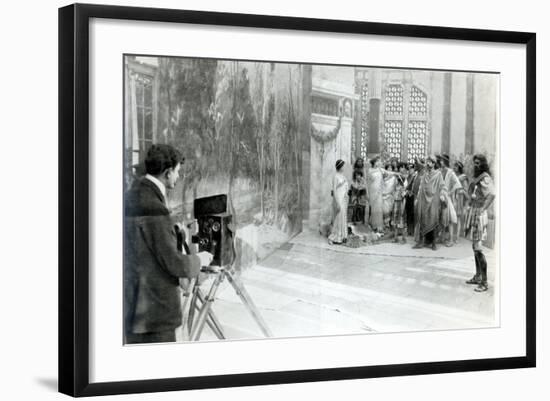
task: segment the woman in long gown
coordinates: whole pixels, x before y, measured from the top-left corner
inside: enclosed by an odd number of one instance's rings
[[[384,172],[381,167],[381,160],[377,157],[370,160],[371,166],[368,172],[368,197],[369,195],[368,203],[370,207],[370,211],[369,224],[374,231],[383,232],[384,228],[383,213],[383,203],[384,177]]]
[[[383,217],[384,225],[385,229],[390,229],[390,224],[393,212],[394,207],[395,195],[395,189],[397,185],[397,177],[392,174],[388,174],[388,172],[393,171],[393,167],[389,166],[386,166],[383,184],[382,194],[383,210]]]
[[[336,173],[333,180],[332,193],[333,217],[334,215],[331,231],[328,240],[329,244],[341,244],[347,239],[347,204],[349,184],[342,172],[343,167],[345,163],[343,160],[337,160],[336,165]]]

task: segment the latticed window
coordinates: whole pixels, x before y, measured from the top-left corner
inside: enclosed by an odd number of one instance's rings
[[[386,87],[385,106],[385,113],[391,115],[402,115],[403,111],[403,87],[398,84],[391,84]]]
[[[400,159],[403,133],[403,87],[399,84],[390,84],[386,86],[385,101],[384,141],[386,146],[386,151],[389,157],[394,157]]]
[[[368,83],[364,83],[361,89],[361,124],[360,147],[360,154],[362,158],[367,159],[367,152],[368,130],[368,110],[369,92]]]
[[[407,158],[409,162],[413,162],[416,157],[425,157],[427,150],[426,146],[427,142],[427,118],[428,100],[426,94],[417,87],[412,85],[409,103],[408,138],[407,149]]]
[[[138,73],[134,73],[133,77],[135,81],[136,105],[136,115],[139,143],[139,149],[134,149],[134,152],[140,154],[143,159],[146,150],[153,144],[153,81],[152,77]]]
[[[401,120],[386,120],[384,123],[384,137],[386,145],[386,150],[387,154],[391,157],[395,157],[399,159],[401,154],[402,132],[403,125]]]
[[[423,158],[426,154],[426,148],[427,126],[426,121],[409,121],[408,138],[408,161],[413,162],[416,157]]]
[[[409,115],[412,117],[426,117],[427,111],[427,97],[425,93],[415,86],[412,86],[411,91],[409,111]]]
[[[151,67],[145,66],[139,63],[131,62],[129,65],[127,85],[128,96],[127,101],[128,124],[127,150],[129,154],[131,165],[136,165],[142,161],[148,149],[154,141],[154,107],[153,103],[154,83],[153,71]]]

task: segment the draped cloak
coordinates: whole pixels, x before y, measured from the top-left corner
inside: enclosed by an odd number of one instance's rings
[[[463,186],[452,169],[446,169],[445,174],[444,180],[447,191],[446,199],[447,206],[442,212],[441,218],[443,227],[446,227],[450,224],[457,224],[457,216],[455,204],[456,194]]]
[[[447,199],[447,189],[442,175],[439,170],[432,170],[431,172],[426,170],[424,174],[421,178],[420,188],[417,197],[417,212],[420,229],[420,234],[423,236],[439,227],[439,221],[441,205],[440,195],[442,195]]]
[[[330,240],[335,243],[342,243],[347,236],[347,213],[348,193],[349,185],[346,178],[340,173],[336,173],[334,177],[332,189],[333,193],[333,205],[338,207],[334,207],[333,213],[334,211],[333,223],[329,237]]]
[[[368,172],[368,194],[369,198],[368,201],[370,208],[370,216],[369,223],[372,229],[380,231],[384,229],[383,214],[383,199],[384,177],[384,172],[379,168],[370,168]]]

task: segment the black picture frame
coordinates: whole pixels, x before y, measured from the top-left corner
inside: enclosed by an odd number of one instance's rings
[[[59,8],[59,391],[72,396],[87,396],[227,387],[412,375],[534,367],[536,363],[536,128],[536,33],[423,26],[256,15],[98,5],[75,4]],[[89,69],[89,23],[91,18],[150,21],[211,25],[360,34],[521,44],[526,47],[526,184],[526,234],[526,354],[520,357],[468,360],[390,365],[270,372],[115,382],[90,383],[89,376],[89,194]]]

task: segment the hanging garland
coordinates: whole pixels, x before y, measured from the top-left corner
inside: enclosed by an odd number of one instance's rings
[[[337,124],[335,128],[329,131],[325,131],[317,129],[312,123],[311,126],[311,136],[318,142],[322,145],[333,140],[337,137],[339,130],[340,132],[342,116],[340,115],[338,119]]]
[[[315,141],[319,143],[319,150],[321,162],[321,167],[324,163],[325,144],[334,140],[337,136],[340,130],[341,126],[342,115],[340,114],[335,128],[329,131],[323,131],[315,128],[312,122],[311,127],[311,135]]]

